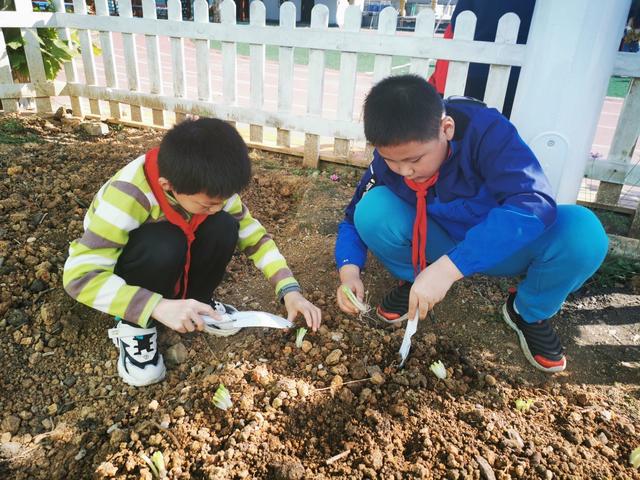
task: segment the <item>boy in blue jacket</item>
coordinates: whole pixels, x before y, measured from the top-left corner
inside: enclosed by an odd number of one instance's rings
[[[387,322],[400,322],[418,313],[421,319],[443,298],[456,280],[478,273],[496,276],[524,276],[516,291],[510,293],[502,310],[505,322],[517,333],[523,353],[534,367],[547,372],[559,372],[566,368],[564,349],[549,320],[561,307],[567,296],[579,288],[599,267],[607,253],[607,237],[597,217],[587,209],[573,205],[556,206],[550,185],[537,159],[510,122],[497,111],[477,100],[465,97],[453,97],[444,101],[427,81],[413,74],[386,78],[373,87],[365,100],[364,111],[365,137],[375,148],[373,161],[363,176],[340,224],[335,252],[340,278],[362,301],[365,290],[360,276],[369,248],[400,283],[383,298],[377,309],[377,316]],[[337,294],[338,305],[344,311],[351,314],[358,312],[339,287]]]

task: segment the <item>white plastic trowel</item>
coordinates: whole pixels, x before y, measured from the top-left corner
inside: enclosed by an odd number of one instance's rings
[[[408,357],[411,346],[411,339],[417,330],[417,328],[419,317],[419,312],[417,308],[415,315],[413,319],[408,321],[405,330],[405,332],[401,346],[399,350],[399,354],[401,358],[401,361],[399,367],[401,368],[404,366],[405,362]]]
[[[259,311],[243,311],[241,312],[235,312],[228,314],[221,314],[222,320],[217,320],[205,315],[202,316],[206,326],[212,328],[223,331],[228,330],[232,330],[236,331],[241,328],[254,327],[269,328],[286,329],[294,327],[292,322],[284,318],[267,312]]]

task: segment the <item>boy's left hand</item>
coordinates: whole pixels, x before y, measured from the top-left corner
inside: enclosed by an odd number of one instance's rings
[[[417,276],[410,291],[408,315],[409,320],[415,317],[416,308],[419,310],[419,318],[423,319],[434,306],[443,299],[454,282],[464,277],[448,256],[444,255],[435,262],[430,265]]]
[[[304,297],[300,292],[288,292],[284,297],[284,302],[288,315],[288,319],[293,322],[299,313],[303,315],[307,324],[314,332],[317,331],[320,325],[322,315],[321,310],[306,299]]]

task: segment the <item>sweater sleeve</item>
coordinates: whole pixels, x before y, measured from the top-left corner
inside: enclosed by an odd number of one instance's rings
[[[280,292],[286,288],[299,285],[288,266],[286,261],[278,249],[274,241],[260,222],[252,217],[250,212],[237,193],[230,198],[223,207],[226,211],[239,221],[239,231],[238,248],[246,254],[274,287],[276,295],[280,296]]]
[[[367,247],[360,237],[354,224],[354,217],[356,206],[368,189],[375,187],[376,181],[373,172],[373,162],[363,175],[357,186],[354,194],[349,204],[345,210],[345,216],[343,220],[339,225],[334,254],[337,268],[339,269],[343,266],[349,264],[353,264],[358,266],[362,270],[365,266],[367,255]]]
[[[501,116],[491,123],[479,140],[476,154],[476,168],[498,205],[490,211],[486,219],[469,230],[463,240],[447,254],[464,276],[488,270],[515,253],[540,236],[556,220],[556,206],[550,185],[536,157],[520,137],[512,124]]]
[[[151,208],[149,199],[135,184],[115,179],[105,184],[97,194],[89,208],[84,221],[84,232],[81,238],[71,243],[63,274],[63,285],[68,294],[79,302],[105,313],[123,318],[128,321],[146,327],[152,311],[161,299],[161,295],[140,287],[129,285],[114,272],[117,261],[129,238],[129,233],[140,226],[149,217]]]

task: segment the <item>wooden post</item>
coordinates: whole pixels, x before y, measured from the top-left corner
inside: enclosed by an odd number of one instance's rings
[[[52,111],[51,99],[46,92],[48,82],[47,80],[36,28],[25,28],[20,30],[25,42],[24,49],[29,72],[30,79],[37,93],[35,102],[37,111],[45,113]],[[30,0],[15,0],[16,12],[32,13],[32,6]]]
[[[357,74],[357,53],[353,52],[342,52],[340,60],[339,88],[338,97],[337,120],[352,121],[353,117],[354,100]],[[362,19],[362,13],[359,6],[353,5],[349,5],[346,10],[345,14],[343,30],[347,32],[359,32]],[[341,157],[348,158],[350,154],[351,147],[351,143],[350,139],[335,138],[334,143],[334,155]]]
[[[264,80],[265,58],[265,48],[264,44],[250,44],[250,93],[251,107],[257,111],[264,110]],[[251,27],[264,27],[266,24],[266,10],[264,4],[260,1],[253,1],[250,5],[250,23]],[[250,124],[250,142],[263,143],[263,129],[262,125]]]
[[[290,47],[280,47],[278,60],[279,64],[278,89],[278,112],[291,113],[293,101],[294,54],[294,48]],[[293,31],[296,27],[296,13],[295,4],[290,1],[286,1],[280,7],[280,29],[284,31]],[[279,146],[290,147],[290,131],[282,128],[277,128],[277,143]]]
[[[325,51],[318,49],[311,49],[309,53],[307,113],[312,116],[321,117],[322,111],[324,80]],[[305,141],[303,162],[303,166],[310,168],[317,168],[319,163],[319,154],[320,150],[319,135],[307,133],[305,133]],[[316,4],[312,10],[310,30],[315,34],[320,35],[328,29],[329,9],[324,5],[320,4]]]
[[[640,81],[636,78],[632,78],[628,94],[625,99],[617,125],[607,160],[621,165],[617,172],[610,177],[611,182],[601,180],[596,197],[596,202],[608,204],[617,205],[634,150],[640,134]]]
[[[109,31],[100,31],[100,38],[103,63],[105,71],[106,83],[107,87],[112,88],[117,88],[118,86],[114,52],[113,51],[112,33]],[[109,16],[109,10],[107,0],[95,0],[96,14],[102,16]],[[118,121],[121,117],[120,103],[113,101],[109,101],[110,117]]]
[[[184,56],[184,41],[182,37],[170,37],[172,64],[173,92],[174,97],[179,98],[185,98],[186,82]],[[183,21],[183,10],[180,0],[168,0],[168,20]],[[186,116],[186,112],[180,112],[176,111],[176,124],[184,120]]]
[[[507,90],[511,67],[507,65],[491,65],[487,80],[484,101],[487,105],[502,111]],[[507,13],[499,19],[495,43],[507,43],[516,44],[520,21],[519,17],[513,13]]]
[[[147,63],[150,85],[150,93],[157,95],[163,95],[163,90],[159,46],[159,38],[155,35],[145,35],[145,41],[147,57]],[[143,17],[146,19],[157,19],[156,3],[155,0],[143,0],[142,4],[143,10]],[[153,124],[161,127],[165,125],[165,119],[164,110],[159,108],[152,108],[152,120]]]
[[[133,92],[139,91],[139,76],[137,50],[134,35],[130,33],[123,33],[122,38],[124,50],[125,65],[127,74],[128,89]],[[122,18],[133,19],[131,0],[119,0],[119,14]],[[131,120],[135,122],[142,122],[142,113],[139,105],[130,105],[131,115]]]

